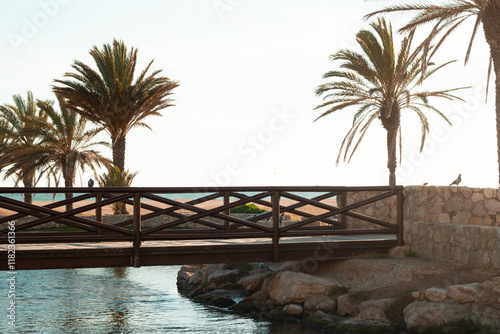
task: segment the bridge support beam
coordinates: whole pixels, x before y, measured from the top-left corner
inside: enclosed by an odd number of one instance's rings
[[[141,237],[141,212],[140,214],[141,206],[141,197],[139,193],[135,193],[134,196],[133,217],[134,239],[133,246],[134,250],[133,255],[133,267],[140,267]]]

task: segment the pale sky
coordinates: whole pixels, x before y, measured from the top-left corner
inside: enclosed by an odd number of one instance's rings
[[[355,110],[343,110],[312,123],[321,112],[312,109],[323,101],[314,94],[324,73],[339,66],[328,60],[329,55],[343,48],[358,50],[354,35],[369,24],[362,16],[395,1],[285,0],[228,0],[152,1],[112,0],[102,1],[64,0],[9,1],[1,0],[0,23],[0,103],[12,103],[12,95],[32,91],[37,99],[55,99],[50,87],[54,80],[70,70],[75,59],[96,68],[88,52],[95,45],[100,47],[116,38],[138,49],[139,71],[154,57],[154,69],[162,69],[164,75],[181,83],[174,91],[175,106],[163,110],[163,116],[146,119],[154,131],[136,128],[127,136],[126,168],[138,172],[134,186],[167,186],[324,185],[387,185],[388,175],[385,130],[375,124],[348,165],[342,161],[337,167],[335,162],[341,142],[351,125]],[[459,60],[435,76],[428,87],[442,89],[464,86],[474,86],[469,90],[458,93],[467,103],[442,101],[433,103],[452,120],[453,128],[430,112],[431,130],[425,151],[418,154],[420,130],[416,117],[409,112],[403,113],[403,147],[402,166],[398,166],[397,184],[416,185],[426,182],[432,185],[448,185],[461,172],[464,186],[498,187],[498,177],[493,88],[487,105],[484,99],[489,51],[481,28],[469,65],[463,67],[463,61],[473,22],[469,23],[442,47],[438,60]],[[412,16],[398,15],[398,20],[389,15],[395,30]],[[75,187],[85,185],[91,175],[89,171],[76,181]],[[12,180],[6,180],[1,185],[10,187]]]

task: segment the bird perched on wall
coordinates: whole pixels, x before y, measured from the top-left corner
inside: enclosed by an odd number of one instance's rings
[[[458,186],[461,181],[461,174],[459,174],[457,178],[457,179],[454,180],[450,185],[450,186],[455,185],[457,185]]]
[[[94,181],[91,177],[88,182],[88,187],[91,188],[92,188],[94,184]]]

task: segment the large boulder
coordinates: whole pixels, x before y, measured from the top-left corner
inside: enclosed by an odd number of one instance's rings
[[[391,323],[387,318],[385,314],[381,309],[377,307],[369,306],[362,311],[355,317],[342,322],[342,325],[349,327],[360,328],[368,328],[372,329],[376,328],[383,329],[387,330],[391,328]]]
[[[282,271],[269,283],[268,291],[271,298],[280,304],[302,303],[313,295],[328,295],[335,289],[341,288],[342,286],[339,282],[331,280],[327,280],[314,276],[298,272]]]
[[[445,289],[435,288],[430,288],[425,291],[425,298],[430,301],[433,302],[442,302],[446,300],[447,298],[447,292]]]
[[[359,310],[362,311],[370,307],[375,307],[380,309],[385,312],[387,312],[392,304],[396,301],[396,298],[382,298],[384,299],[379,299],[369,300],[362,302],[359,305]]]
[[[200,303],[213,305],[219,307],[229,307],[235,304],[235,301],[229,297],[230,292],[226,290],[217,290],[204,294],[196,296],[193,300],[196,302]]]
[[[312,312],[321,311],[327,313],[335,313],[336,303],[334,299],[328,296],[322,295],[314,295],[306,300],[304,304],[304,309],[307,311]]]
[[[177,274],[177,278],[180,279],[181,279],[187,282],[194,274],[199,267],[194,265],[185,265],[181,267]]]
[[[356,316],[359,312],[359,307],[351,302],[349,295],[342,295],[337,298],[337,301],[338,313],[343,316],[348,315],[352,316]]]
[[[454,301],[458,303],[462,303],[473,302],[475,301],[475,297],[478,292],[478,283],[473,283],[471,284],[456,285],[448,286],[446,289],[447,296]]]
[[[249,276],[246,276],[240,279],[237,283],[248,293],[252,293],[261,290],[265,278],[271,274],[271,272],[258,269],[253,271],[252,271]]]
[[[302,315],[303,311],[304,310],[302,306],[297,304],[288,304],[283,308],[283,312],[292,316],[298,317]]]
[[[218,285],[229,282],[235,282],[239,273],[238,269],[231,269],[233,270],[225,269],[218,269],[210,274],[207,278],[207,283],[212,284],[212,283]]]
[[[264,311],[268,311],[275,307],[273,305],[269,305],[269,297],[267,291],[261,291],[263,290],[257,292],[235,304],[230,308],[233,310],[239,312],[246,313],[250,313],[254,311],[258,311],[259,312]],[[268,304],[269,306],[268,309],[265,309]]]
[[[410,332],[438,330],[447,326],[459,325],[467,322],[471,319],[472,303],[460,304],[450,301],[442,302],[414,301],[407,306],[404,310],[404,320]]]

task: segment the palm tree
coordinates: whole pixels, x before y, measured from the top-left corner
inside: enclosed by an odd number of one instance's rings
[[[11,127],[5,120],[1,119],[0,120],[0,173],[4,167],[8,165],[7,159],[8,159],[4,151],[8,148],[9,144],[9,136],[12,131]]]
[[[2,167],[6,168],[4,178],[5,179],[13,175],[16,187],[21,181],[25,187],[33,187],[37,181],[36,176],[37,170],[28,167],[31,161],[19,153],[33,149],[37,145],[39,141],[36,135],[26,134],[24,132],[29,126],[27,118],[35,119],[36,118],[43,120],[47,117],[41,109],[37,108],[32,92],[28,91],[26,101],[18,94],[13,96],[14,104],[6,104],[0,107],[0,119],[2,123],[1,137],[4,144],[1,153],[2,161]],[[32,203],[32,193],[25,193],[24,198],[25,202]]]
[[[105,44],[100,51],[95,45],[90,52],[98,68],[97,72],[85,64],[76,60],[72,66],[76,73],[67,73],[63,76],[71,78],[67,80],[54,80],[62,86],[53,86],[54,91],[64,99],[64,105],[67,109],[76,112],[105,129],[112,138],[113,164],[121,169],[125,170],[125,156],[126,136],[133,127],[140,126],[151,128],[143,121],[150,116],[161,116],[159,111],[172,105],[172,100],[168,98],[179,84],[166,77],[158,76],[161,70],[156,70],[149,74],[148,73],[153,61],[146,67],[134,82],[134,74],[137,61],[137,49],[132,48],[129,52],[123,41],[114,40],[112,45]]]
[[[100,187],[130,187],[132,183],[138,172],[129,172],[128,170],[122,171],[116,165],[108,170],[108,172],[102,175],[95,177]],[[111,204],[114,214],[127,213],[125,209],[125,205],[121,202],[116,202]]]
[[[449,0],[446,2],[441,2],[434,4],[421,4],[415,3],[390,6],[381,10],[368,14],[367,17],[383,13],[396,12],[416,12],[416,16],[405,26],[399,30],[403,32],[412,30],[428,23],[433,23],[434,25],[428,37],[423,41],[422,46],[424,49],[424,61],[422,62],[424,70],[426,65],[439,47],[449,35],[453,33],[461,24],[469,18],[476,19],[465,57],[465,64],[467,64],[475,36],[480,25],[482,25],[486,40],[490,47],[490,60],[488,72],[488,85],[492,67],[496,75],[496,84],[495,88],[496,96],[496,115],[497,147],[499,167],[499,185],[500,183],[500,0]],[[430,46],[435,40],[439,40],[435,47],[432,51]]]
[[[401,42],[401,48],[396,56],[395,51],[391,25],[386,23],[382,18],[375,23],[370,24],[376,34],[368,30],[362,30],[357,33],[356,40],[364,53],[358,53],[347,49],[341,50],[329,57],[334,61],[338,60],[342,61],[341,68],[346,70],[335,70],[325,73],[323,78],[333,78],[333,82],[322,84],[316,89],[316,94],[327,101],[314,109],[329,107],[315,120],[340,110],[351,107],[358,107],[352,126],[343,140],[337,159],[337,165],[343,155],[343,160],[350,160],[370,126],[376,120],[380,120],[387,134],[388,169],[390,173],[389,180],[390,185],[396,185],[395,171],[397,164],[396,152],[398,145],[401,153],[401,127],[400,122],[402,111],[409,110],[415,112],[419,119],[422,133],[420,150],[422,150],[429,128],[429,122],[422,109],[427,109],[436,113],[451,124],[444,114],[428,103],[430,97],[437,97],[449,99],[461,99],[449,93],[460,88],[436,91],[416,90],[422,81],[450,62],[428,70],[423,78],[421,78],[421,58],[419,50],[411,52],[411,45],[414,33],[410,32]]]
[[[30,162],[25,166],[28,172],[32,170],[42,170],[46,172],[50,182],[50,177],[54,179],[56,186],[58,186],[61,175],[64,181],[64,187],[73,187],[76,174],[79,168],[83,173],[87,166],[96,174],[96,167],[104,166],[108,169],[111,165],[111,161],[101,155],[99,151],[95,149],[99,146],[110,146],[105,141],[94,141],[96,136],[100,133],[102,129],[94,129],[86,130],[87,120],[78,114],[63,107],[62,101],[59,97],[60,112],[55,110],[52,101],[37,101],[38,108],[47,115],[48,119],[32,118],[25,119],[30,125],[21,133],[25,135],[34,136],[40,139],[37,146],[19,153],[21,160]],[[72,204],[67,204],[65,209],[72,210]],[[72,198],[72,193],[66,193],[66,199]]]

